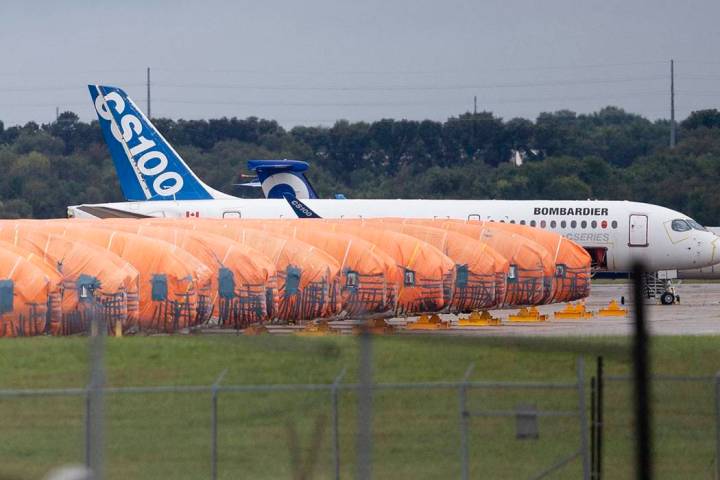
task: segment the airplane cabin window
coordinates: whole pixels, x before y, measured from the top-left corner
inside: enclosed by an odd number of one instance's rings
[[[557,224],[558,223],[554,220],[553,219],[550,223],[550,227],[554,229],[555,227],[556,229]]]
[[[564,219],[562,222],[561,220],[561,228],[565,229],[567,227],[567,223]]]
[[[605,220],[604,219],[601,223],[601,227],[604,229],[606,229],[608,226],[608,222]]]
[[[586,227],[587,229],[587,221],[583,220],[581,223],[581,228],[585,229]]]
[[[577,221],[573,220],[571,222],[571,228],[575,229],[577,226]]]
[[[613,229],[617,229],[618,227],[618,222],[615,220],[613,220],[611,224],[611,225]]]
[[[596,229],[597,227],[597,221],[593,220],[591,223],[591,228]]]
[[[512,224],[515,224],[516,223],[515,220],[510,220],[511,225]]]
[[[706,227],[703,226],[697,222],[691,219],[688,219],[687,221],[689,225],[693,228],[697,230],[704,231],[708,231]]]
[[[521,220],[520,223],[522,225],[526,225],[526,221],[525,220]]]
[[[680,219],[676,219],[671,221],[671,229],[674,231],[679,232],[683,232],[691,230],[691,226],[684,220]]]
[[[536,226],[536,222],[535,220],[531,220],[530,222],[530,226],[534,227]]]
[[[547,225],[545,220],[541,220],[540,225],[541,228],[546,228],[546,224]]]

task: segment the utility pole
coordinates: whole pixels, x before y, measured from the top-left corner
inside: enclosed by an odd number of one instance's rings
[[[147,84],[146,82],[147,90],[147,116],[149,120],[151,117],[151,102],[150,75],[150,67],[147,67]]]
[[[59,107],[56,106],[56,122],[58,121],[59,117]]]
[[[670,129],[671,127],[670,136],[670,147],[674,148],[676,144],[676,132],[675,109],[675,101],[674,78],[674,61],[672,58],[670,61],[670,102],[671,116],[670,123],[671,121]]]
[[[477,97],[475,94],[474,99],[474,103],[473,116],[472,123],[473,121],[472,136],[472,145],[474,149],[476,148],[477,128]],[[474,152],[473,155],[474,157]]]

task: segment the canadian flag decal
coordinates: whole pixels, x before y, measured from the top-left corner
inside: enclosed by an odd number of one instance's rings
[[[195,218],[199,217],[199,211],[192,212],[190,211],[186,211],[186,216],[187,218],[191,217],[195,217]]]

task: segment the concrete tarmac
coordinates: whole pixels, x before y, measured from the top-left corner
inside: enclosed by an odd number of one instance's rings
[[[572,320],[555,319],[553,314],[563,309],[567,304],[541,306],[537,309],[543,314],[548,315],[548,321],[537,323],[519,323],[506,321],[509,315],[516,313],[519,309],[490,311],[492,315],[500,319],[502,323],[500,326],[484,327],[454,327],[436,333],[500,336],[607,336],[628,335],[632,333],[633,306],[629,302],[632,297],[631,283],[619,281],[592,285],[590,297],[585,302],[588,311],[595,311],[607,306],[611,299],[619,301],[624,295],[629,315],[622,317],[602,317],[595,315],[592,319]],[[720,335],[720,283],[694,283],[678,285],[678,294],[682,302],[672,305],[646,304],[646,309],[649,332],[654,335]],[[389,322],[401,325],[405,323],[405,319],[394,319]],[[453,315],[443,315],[444,319],[454,321],[457,317]]]

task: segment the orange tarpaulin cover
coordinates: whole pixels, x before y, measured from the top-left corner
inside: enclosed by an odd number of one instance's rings
[[[0,336],[21,336],[42,334],[50,331],[52,326],[48,324],[48,305],[51,295],[56,292],[61,280],[60,276],[27,257],[29,252],[22,252],[16,247],[5,242],[0,242]],[[59,320],[51,317],[49,321]]]
[[[247,245],[240,244],[225,237],[207,232],[201,232],[170,226],[159,226],[135,220],[112,220],[98,221],[95,225],[105,228],[125,231],[147,237],[163,240],[187,251],[206,265],[213,271],[211,292],[214,309],[213,316],[219,316],[221,324],[239,327],[268,320],[268,315],[277,309],[277,296],[267,291],[277,291],[277,275],[275,267],[266,257]],[[267,305],[268,297],[271,303]]]
[[[550,254],[556,266],[554,274],[554,291],[550,302],[567,302],[587,297],[590,293],[591,273],[591,257],[583,247],[557,233],[538,228],[517,224],[497,222],[483,222],[476,220],[465,221],[459,220],[457,221],[471,224],[478,223],[490,224],[494,228],[519,234],[534,241],[545,248]]]
[[[92,244],[80,241],[72,241],[66,238],[44,232],[42,222],[26,222],[13,223],[5,222],[0,223],[0,238],[35,254],[63,275],[63,312],[67,313],[77,309],[80,302],[80,294],[79,290],[91,283],[94,288],[91,294],[124,323],[128,317],[137,321],[139,277],[138,271],[127,262],[116,255]]]
[[[453,231],[470,237],[488,245],[507,259],[510,264],[504,305],[535,305],[544,303],[552,297],[553,289],[552,277],[554,273],[555,266],[549,253],[546,249],[535,242],[521,235],[494,228],[488,224],[474,224],[458,222],[450,220],[416,219],[403,219],[406,223],[426,225]]]
[[[448,230],[417,224],[403,223],[403,219],[395,218],[375,218],[361,220],[359,222],[380,228],[389,229],[415,237],[434,246],[454,261],[458,272],[453,295],[448,309],[453,312],[466,312],[479,309],[485,309],[500,305],[504,299],[509,262],[495,251],[487,244],[458,233]]]
[[[303,219],[302,221],[315,223],[319,227],[356,236],[376,245],[381,250],[392,257],[403,270],[403,280],[398,293],[397,314],[404,314],[439,311],[448,304],[452,296],[456,274],[454,262],[435,247],[414,237],[393,231],[359,225],[332,219],[317,220],[313,219]]]
[[[315,224],[309,224],[292,220],[277,220],[273,221],[244,219],[243,224],[259,229],[280,233],[312,245],[328,253],[339,263],[341,274],[340,288],[343,314],[354,316],[360,316],[390,311],[394,311],[396,295],[402,280],[402,272],[395,263],[393,259],[373,244],[355,236],[338,232],[330,232],[317,229]]]
[[[77,222],[73,220],[47,222],[42,226],[46,231],[55,233],[69,239],[88,242],[115,253],[136,268],[140,275],[140,303],[139,326],[144,329],[172,331],[199,323],[205,320],[209,311],[209,289],[212,272],[208,267],[187,252],[166,242],[129,233],[110,230],[91,226],[86,222]]]
[[[154,219],[149,222],[158,225],[174,225],[202,232],[218,234],[237,242],[251,247],[259,251],[275,264],[279,279],[280,303],[276,318],[290,321],[311,319],[330,316],[338,313],[341,307],[337,292],[338,275],[340,268],[338,262],[325,252],[304,242],[281,235],[244,227],[241,221],[229,221],[206,219],[178,220],[173,219]]]

